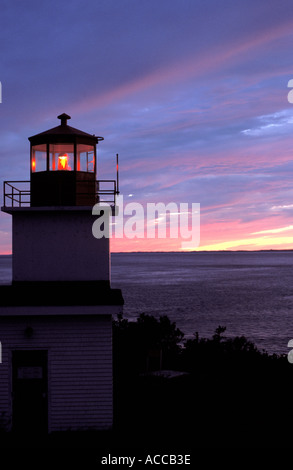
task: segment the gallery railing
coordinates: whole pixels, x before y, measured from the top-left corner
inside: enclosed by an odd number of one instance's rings
[[[30,197],[31,193],[30,186],[30,181],[19,180],[15,181],[3,181],[3,203],[4,207],[30,207]],[[110,205],[116,205],[116,197],[118,193],[116,180],[96,180],[95,202],[102,202],[106,203]]]

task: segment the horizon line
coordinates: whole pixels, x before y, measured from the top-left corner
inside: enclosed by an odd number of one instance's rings
[[[247,252],[245,253],[258,252],[284,252],[293,251],[293,249],[287,248],[289,249],[283,248],[285,249],[270,249],[248,250],[243,249],[237,250],[227,250],[229,249],[221,250],[193,250],[183,251],[185,250],[177,251],[179,250],[161,251],[157,250],[153,251],[140,251],[142,250],[136,251],[118,251],[112,252],[109,254],[156,254],[154,253],[160,254],[181,253],[179,254],[202,253],[226,253],[224,252],[234,253]],[[0,256],[13,256],[13,253],[0,253]]]

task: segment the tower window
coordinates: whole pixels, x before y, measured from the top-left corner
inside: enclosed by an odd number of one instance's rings
[[[92,172],[96,171],[95,170],[95,157],[94,146],[92,145],[78,144],[77,147],[77,171]]]
[[[31,168],[32,172],[39,171],[46,171],[47,155],[46,148],[46,144],[42,144],[40,145],[36,145],[32,147],[31,166]]]
[[[49,170],[52,171],[66,171],[74,170],[74,148],[73,144],[60,144],[49,144]]]

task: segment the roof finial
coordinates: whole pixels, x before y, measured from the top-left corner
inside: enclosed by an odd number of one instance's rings
[[[66,126],[67,124],[67,120],[72,118],[68,115],[64,113],[60,115],[59,114],[58,119],[62,120],[61,121],[61,126]]]

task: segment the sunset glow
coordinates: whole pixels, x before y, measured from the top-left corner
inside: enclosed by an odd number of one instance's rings
[[[25,4],[12,2],[3,12],[1,33],[3,46],[1,67],[2,99],[0,106],[1,133],[0,160],[2,180],[29,180],[29,150],[27,137],[55,126],[56,115],[65,112],[72,116],[72,126],[92,134],[104,136],[104,141],[97,145],[97,179],[115,179],[118,168],[117,152],[119,156],[119,189],[126,202],[137,201],[146,208],[148,203],[200,203],[200,246],[189,245],[184,250],[234,250],[293,249],[293,103],[287,98],[292,89],[293,72],[291,47],[293,36],[293,3],[288,0],[271,2],[269,9],[265,0],[253,0],[234,2],[210,0],[206,2],[173,0],[121,3],[114,0],[107,1],[101,10],[96,2],[88,1],[86,10],[80,0],[74,0],[70,8],[54,0],[52,8],[32,0],[30,10]],[[112,251],[182,251],[182,239],[152,238],[111,239]],[[11,221],[5,213],[0,216],[0,253],[11,252]],[[68,31],[60,46],[58,39],[61,26]],[[22,18],[17,35],[13,26],[16,17]],[[43,38],[43,31],[47,31],[46,41],[35,41],[36,36]],[[67,169],[66,162],[58,161],[58,169]],[[19,60],[29,55],[30,61]]]

